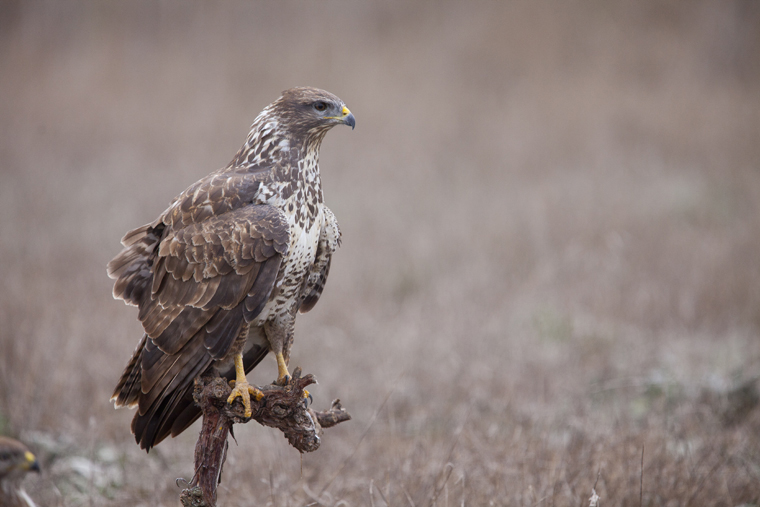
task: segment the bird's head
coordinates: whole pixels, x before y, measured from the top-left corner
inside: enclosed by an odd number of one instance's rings
[[[236,155],[231,164],[232,167],[269,167],[284,157],[288,158],[299,157],[308,152],[318,155],[321,142],[327,132],[336,125],[343,124],[355,128],[355,118],[342,100],[336,96],[323,90],[307,87],[286,89],[279,98],[264,109],[253,122],[245,144]]]
[[[336,125],[343,124],[355,128],[355,117],[341,99],[330,93],[320,89],[305,87],[286,89],[282,95],[273,105],[281,117],[285,119],[293,134],[302,135],[309,137],[316,136],[321,138],[327,131]]]
[[[19,478],[29,471],[40,471],[39,463],[35,457],[28,449],[25,445],[18,441],[7,437],[0,437],[0,479],[7,478]]]

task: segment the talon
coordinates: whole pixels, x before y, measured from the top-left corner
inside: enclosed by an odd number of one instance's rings
[[[242,353],[235,356],[236,379],[229,382],[233,389],[227,400],[227,404],[232,404],[237,397],[240,397],[245,409],[244,416],[249,419],[252,415],[252,411],[250,397],[253,396],[256,401],[260,401],[264,395],[260,390],[250,385],[246,380],[242,357]]]
[[[256,401],[260,401],[263,397],[263,393],[258,389],[251,385],[246,381],[242,381],[240,382],[236,382],[236,384],[227,400],[228,404],[232,404],[237,397],[240,397],[245,409],[245,417],[248,418],[252,416],[251,397],[253,397]]]
[[[304,389],[303,394],[304,400],[309,400],[306,403],[307,408],[310,404],[313,404],[313,398],[311,394],[308,390]]]

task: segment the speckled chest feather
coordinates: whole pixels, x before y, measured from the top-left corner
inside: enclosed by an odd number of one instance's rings
[[[304,282],[308,277],[316,255],[323,222],[323,196],[318,161],[318,155],[323,133],[318,133],[304,146],[294,146],[288,136],[279,131],[277,122],[271,120],[257,128],[252,129],[246,146],[256,148],[241,151],[234,161],[246,167],[261,184],[255,203],[269,205],[280,209],[286,217],[291,232],[288,253],[284,259],[276,284],[276,293],[262,313],[260,320],[267,320],[279,314],[296,312]],[[260,167],[265,170],[257,171]]]

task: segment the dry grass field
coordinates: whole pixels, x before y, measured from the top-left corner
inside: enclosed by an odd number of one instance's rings
[[[760,4],[751,0],[610,2],[606,1],[254,1],[79,2],[3,0],[0,14],[0,433],[23,439],[42,460],[43,473],[25,480],[26,491],[43,506],[178,506],[177,477],[192,477],[192,453],[198,426],[144,454],[128,432],[132,411],[113,409],[108,398],[141,333],[136,310],[112,299],[105,265],[119,250],[123,232],[154,219],[183,188],[232,159],[256,114],[287,87],[310,84],[340,95],[357,117],[357,129],[337,128],[327,136],[320,156],[326,198],[345,234],[324,295],[314,311],[299,318],[291,363],[318,377],[313,406],[321,410],[339,396],[355,419],[327,432],[319,451],[300,457],[276,431],[251,424],[236,428],[218,497],[222,506],[585,506],[594,487],[602,506],[731,506],[760,504],[760,121]],[[248,377],[260,385],[276,377],[275,362],[269,359]]]

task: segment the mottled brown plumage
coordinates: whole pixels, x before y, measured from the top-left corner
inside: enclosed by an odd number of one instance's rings
[[[115,279],[113,296],[139,308],[138,317],[146,331],[114,391],[115,406],[138,407],[131,427],[140,446],[148,450],[169,435],[177,436],[201,414],[192,399],[193,378],[215,365],[227,379],[235,379],[245,392],[244,375],[256,366],[270,350],[276,354],[281,376],[286,375],[296,313],[310,310],[319,298],[327,278],[331,257],[340,242],[340,232],[333,213],[324,205],[317,155],[324,134],[336,124],[354,125],[354,117],[340,99],[327,92],[311,88],[295,88],[286,91],[256,118],[245,144],[227,167],[210,174],[181,193],[157,220],[127,233],[122,240],[125,249],[108,264],[108,275]],[[242,358],[237,378],[234,365]]]
[[[21,482],[26,474],[30,471],[40,471],[39,465],[35,457],[24,444],[14,439],[6,437],[0,437],[0,507],[35,507],[34,503],[21,486]]]

